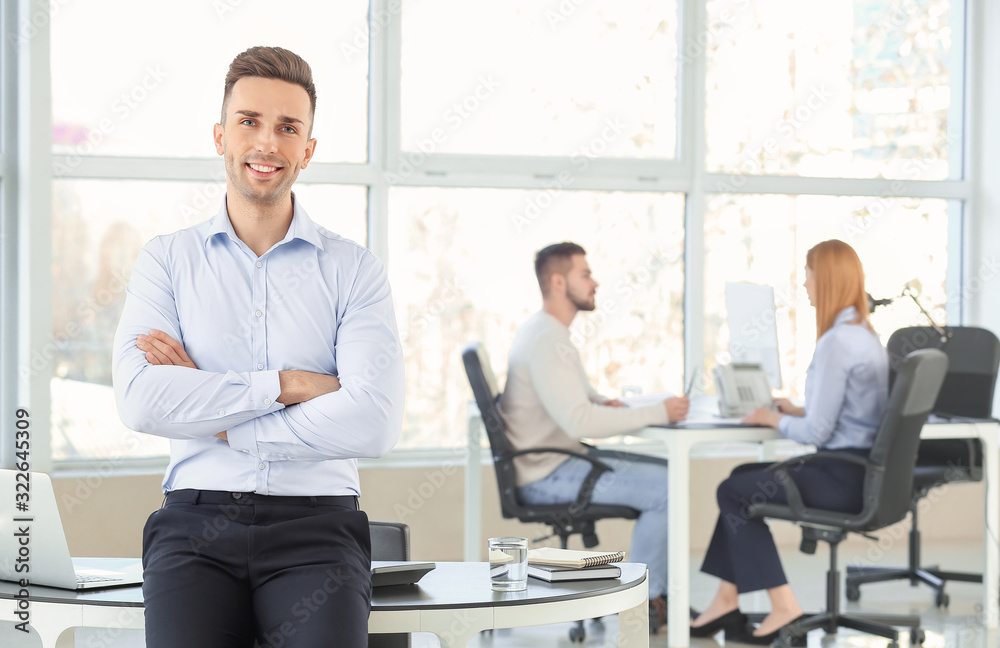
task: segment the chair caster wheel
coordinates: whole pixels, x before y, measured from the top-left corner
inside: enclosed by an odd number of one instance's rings
[[[937,607],[948,607],[950,603],[950,596],[946,593],[940,590],[935,597],[935,603]]]
[[[913,646],[918,645],[922,645],[926,638],[925,632],[920,628],[913,628],[910,632],[910,645]]]
[[[586,637],[585,629],[579,626],[575,626],[569,630],[569,638],[572,643],[583,643]]]
[[[847,600],[854,602],[859,600],[861,596],[860,587],[848,585],[846,589],[846,596]]]

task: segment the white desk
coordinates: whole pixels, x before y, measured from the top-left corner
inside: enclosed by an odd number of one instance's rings
[[[669,523],[671,531],[668,546],[669,594],[668,646],[675,648],[689,645],[688,620],[690,581],[689,563],[690,553],[690,464],[692,447],[702,444],[742,442],[763,442],[783,439],[775,429],[754,427],[695,428],[648,427],[637,435],[662,442],[669,452]],[[986,491],[985,507],[984,554],[983,621],[988,629],[997,629],[1000,614],[998,595],[1000,591],[1000,547],[995,539],[1000,531],[1000,471],[996,462],[1000,454],[1000,424],[993,422],[929,424],[922,430],[922,438],[979,438],[983,444]],[[478,412],[473,402],[469,408],[468,458],[466,469],[465,529],[464,533],[465,561],[479,560],[482,549],[480,501],[481,491],[481,464],[484,455],[481,443],[483,430]],[[766,447],[762,459],[773,458],[773,451]]]
[[[619,614],[619,645],[623,648],[648,647],[648,588],[645,565],[624,563],[620,579],[551,583],[529,578],[527,590],[516,592],[494,592],[489,588],[488,563],[460,563],[438,562],[437,568],[422,578],[417,586],[375,588],[369,622],[370,633],[397,633],[432,632],[440,638],[442,648],[461,647],[482,630],[532,626]],[[38,633],[43,648],[71,648],[74,644],[73,628],[144,629],[144,612],[141,587],[110,589],[83,593],[32,586],[30,596],[31,627]],[[0,621],[15,621],[11,601],[17,590],[16,584],[0,582]],[[118,568],[128,559],[90,559],[95,567]],[[4,648],[35,645],[32,637],[24,634],[24,640]]]

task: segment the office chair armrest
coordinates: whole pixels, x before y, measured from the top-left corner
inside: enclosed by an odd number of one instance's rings
[[[586,454],[558,448],[543,447],[538,448],[519,450],[502,456],[494,457],[495,461],[508,461],[517,456],[538,453],[551,453],[562,454],[583,459],[591,464],[591,469],[582,483],[576,499],[571,508],[572,510],[581,511],[589,505],[597,479],[605,472],[611,470],[610,466]]]
[[[594,465],[599,465],[605,470],[611,469],[609,466],[585,453],[572,451],[560,448],[548,447],[525,449],[516,451],[495,457],[496,460],[509,460],[518,456],[537,453],[551,453],[562,454],[582,459]]]
[[[869,467],[869,460],[856,455],[845,453],[839,453],[835,451],[820,451],[812,454],[799,455],[771,465],[764,470],[769,471],[775,471],[786,468],[793,465],[806,463],[821,458],[837,460],[860,465],[865,467]]]
[[[870,464],[867,459],[852,454],[840,453],[833,451],[821,451],[815,453],[793,457],[781,462],[766,467],[765,471],[775,473],[776,479],[780,486],[785,490],[788,506],[795,516],[802,518],[806,516],[807,510],[798,487],[792,479],[788,471],[790,467],[807,463],[820,458],[842,461],[869,468]]]

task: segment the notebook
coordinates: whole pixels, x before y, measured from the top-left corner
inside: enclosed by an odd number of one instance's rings
[[[549,582],[585,580],[615,578],[621,578],[621,568],[615,564],[610,564],[587,568],[563,567],[555,567],[529,564],[527,572],[529,576]]]
[[[625,552],[603,552],[570,550],[548,547],[528,550],[528,565],[538,565],[562,567],[587,568],[617,562],[625,561]]]
[[[22,473],[0,469],[0,580],[19,582],[25,580],[31,585],[77,590],[136,585],[142,582],[141,570],[119,572],[102,570],[75,570],[62,525],[51,481],[48,475],[43,473]]]

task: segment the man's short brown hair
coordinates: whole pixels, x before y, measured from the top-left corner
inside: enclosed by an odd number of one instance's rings
[[[221,119],[220,123],[224,125],[233,87],[239,79],[246,77],[256,77],[281,80],[302,87],[308,95],[311,103],[309,134],[311,136],[316,104],[316,93],[310,66],[301,57],[290,51],[279,47],[254,46],[248,49],[237,56],[232,62],[226,75]]]
[[[566,275],[572,267],[572,255],[585,255],[587,251],[581,246],[570,241],[550,245],[537,252],[535,259],[535,273],[543,296],[547,296],[551,277],[555,273]]]

